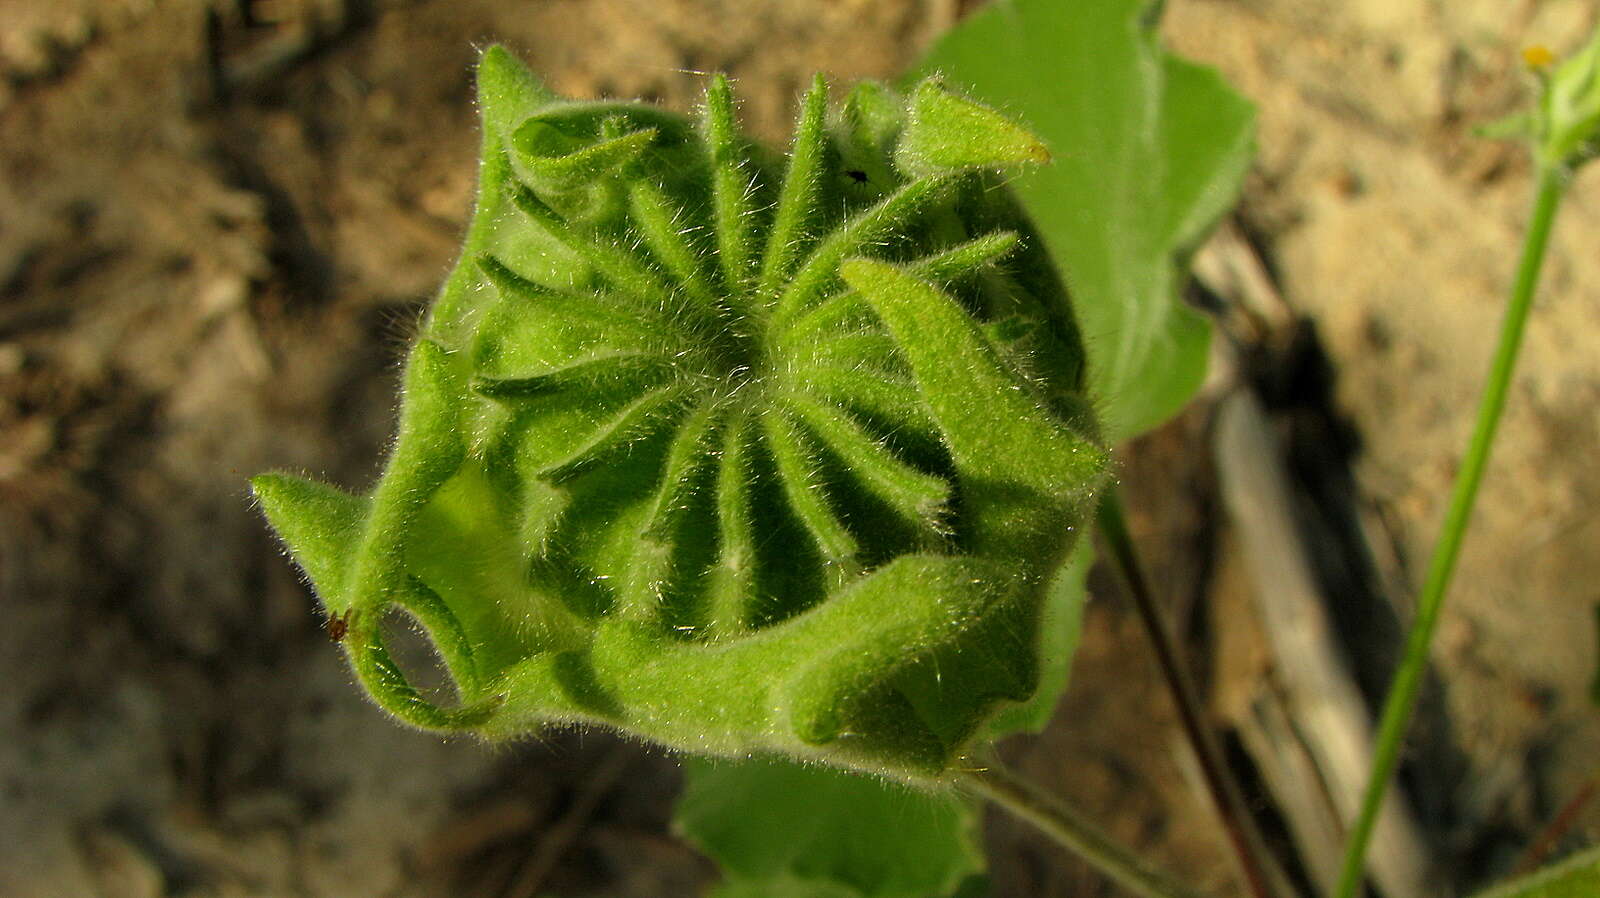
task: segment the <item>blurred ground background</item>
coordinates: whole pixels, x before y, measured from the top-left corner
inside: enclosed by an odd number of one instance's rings
[[[468,209],[477,139],[468,75],[477,48],[502,40],[566,95],[644,97],[687,109],[700,88],[690,70],[726,69],[741,80],[746,126],[767,140],[781,139],[798,89],[815,68],[841,78],[894,75],[971,5],[944,0],[211,0],[5,0],[0,14],[0,648],[0,896],[346,896],[691,896],[715,874],[668,830],[673,760],[597,733],[493,748],[399,730],[360,698],[302,586],[247,500],[245,477],[270,468],[298,468],[356,489],[370,483],[391,423],[394,377],[412,324],[450,264]],[[1260,107],[1260,152],[1234,225],[1289,310],[1282,322],[1242,334],[1211,398],[1123,454],[1137,532],[1226,724],[1238,697],[1272,677],[1240,593],[1249,592],[1212,463],[1215,399],[1232,384],[1255,390],[1276,422],[1339,630],[1365,690],[1379,689],[1441,513],[1493,338],[1530,187],[1522,152],[1471,138],[1471,127],[1512,110],[1527,92],[1517,50],[1533,42],[1568,51],[1598,15],[1590,0],[1171,0],[1163,30],[1176,50],[1217,67]],[[1600,413],[1600,175],[1580,177],[1563,212],[1507,422],[1434,656],[1436,677],[1406,779],[1439,888],[1469,887],[1508,871],[1544,822],[1597,772],[1600,714],[1583,696],[1596,667]],[[1131,612],[1099,576],[1071,691],[1051,732],[1007,750],[1019,767],[1098,813],[1115,835],[1201,883],[1225,892],[1232,876]],[[1009,820],[989,828],[996,896],[1112,894],[1095,876]],[[1600,808],[1581,810],[1563,846],[1600,840]]]

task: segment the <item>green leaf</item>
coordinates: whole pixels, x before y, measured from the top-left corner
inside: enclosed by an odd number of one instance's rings
[[[996,111],[951,92],[936,82],[929,80],[918,85],[913,92],[904,131],[895,153],[896,165],[908,174],[925,175],[974,167],[998,167],[1050,161],[1049,151],[1037,136]]]
[[[776,294],[784,281],[815,240],[816,229],[814,220],[819,214],[825,188],[830,149],[825,130],[828,90],[826,82],[819,73],[802,101],[802,111],[793,140],[789,163],[779,196],[761,270],[760,291],[766,295]]]
[[[1512,882],[1479,893],[1473,898],[1591,898],[1600,893],[1600,847],[1595,847]]]
[[[1095,557],[1093,541],[1086,532],[1080,539],[1067,562],[1056,574],[1046,595],[1041,619],[1038,650],[1041,663],[1036,694],[1028,701],[1003,709],[989,723],[987,731],[994,739],[1020,732],[1036,733],[1042,731],[1054,715],[1055,708],[1068,686],[1072,662],[1081,634],[1083,610],[1087,599],[1087,577]]]
[[[904,269],[874,260],[852,259],[839,268],[844,280],[867,299],[901,348],[950,451],[957,472],[1000,488],[967,498],[973,522],[973,544],[982,551],[1020,556],[1036,552],[1041,540],[1081,516],[1081,503],[1099,487],[1097,472],[1105,469],[1105,452],[1090,439],[1076,433],[1049,410],[1042,398],[1016,386],[1020,378],[955,299]],[[1043,510],[1053,505],[1060,510],[1056,515]]]
[[[1025,171],[1012,184],[1072,287],[1074,308],[1087,343],[1091,381],[1107,439],[1115,444],[1154,426],[1178,410],[1203,382],[1209,329],[1204,319],[1179,301],[1182,264],[1210,224],[1232,204],[1251,154],[1253,110],[1212,72],[1166,55],[1157,45],[1149,0],[1099,0],[1069,4],[1053,0],[999,0],[967,19],[932,48],[920,70],[937,71],[978,98],[1020,118],[1052,148],[1053,163]]]
[[[809,898],[930,898],[949,894],[984,866],[977,838],[979,819],[972,802],[949,793],[921,792],[873,778],[779,761],[758,760],[739,762],[690,761],[685,791],[674,818],[679,831],[719,863],[729,880],[718,896],[791,896]]]
[[[719,74],[712,76],[701,112],[701,126],[712,162],[712,191],[716,238],[718,242],[718,259],[725,283],[730,289],[747,290],[754,277],[753,267],[758,261],[753,230],[758,217],[756,198],[752,193],[753,176],[747,167],[744,143],[737,129],[733,96],[726,76]]]
[[[312,583],[326,611],[331,614],[341,613],[350,605],[343,589],[347,558],[346,546],[358,538],[367,512],[368,501],[348,494],[333,487],[285,474],[263,474],[251,479],[252,491],[269,521]]]
[[[557,99],[543,87],[526,67],[501,46],[491,46],[483,55],[477,70],[477,92],[483,127],[481,168],[474,214],[465,239],[461,259],[473,259],[492,248],[496,221],[506,213],[507,199],[503,189],[510,172],[510,164],[503,150],[503,144],[521,123],[541,106]],[[471,265],[458,264],[429,313],[429,330],[440,338],[449,339],[464,325],[478,280],[477,273]]]
[[[556,189],[571,189],[600,177],[638,157],[657,136],[655,130],[647,129],[592,143],[585,143],[564,133],[555,126],[535,116],[519,126],[512,136],[511,144],[520,154],[520,160],[536,183],[550,184]]]

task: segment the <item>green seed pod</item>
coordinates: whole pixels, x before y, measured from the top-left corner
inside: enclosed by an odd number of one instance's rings
[[[478,208],[462,259],[434,306],[407,366],[398,436],[381,482],[364,498],[279,473],[252,481],[266,514],[346,633],[342,642],[360,679],[384,710],[417,726],[511,738],[550,725],[601,724],[692,753],[774,753],[917,780],[939,779],[1000,702],[1026,699],[1035,688],[1040,602],[1084,522],[1108,462],[1083,393],[1083,353],[1066,294],[1043,249],[1000,180],[1005,170],[1048,158],[1042,143],[1004,116],[926,80],[904,98],[880,83],[859,84],[833,116],[820,78],[806,95],[788,160],[779,161],[739,137],[728,81],[712,78],[697,121],[635,103],[567,101],[547,94],[507,52],[491,48],[478,69],[485,138]],[[460,700],[449,708],[424,699],[387,654],[378,622],[395,608],[411,615],[431,636]]]

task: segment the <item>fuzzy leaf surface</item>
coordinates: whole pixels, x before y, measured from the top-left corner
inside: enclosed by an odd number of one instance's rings
[[[722,894],[838,895],[842,898],[924,898],[951,894],[968,877],[983,870],[984,861],[978,842],[978,820],[970,801],[948,793],[923,792],[859,775],[779,761],[746,761],[734,764],[696,761],[688,765],[689,780],[674,817],[677,829],[718,862],[730,882]]]
[[[1233,203],[1251,154],[1253,109],[1211,71],[1177,59],[1158,48],[1150,0],[1097,0],[1075,4],[1048,0],[998,0],[970,16],[935,45],[921,65],[1021,119],[1050,146],[1053,164],[1023,173],[1012,185],[1071,284],[1074,307],[1085,335],[1092,388],[1107,439],[1115,444],[1159,424],[1186,403],[1205,377],[1208,323],[1179,299],[1183,265],[1210,225]]]

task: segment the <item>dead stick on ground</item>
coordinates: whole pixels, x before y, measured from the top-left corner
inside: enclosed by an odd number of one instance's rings
[[[1371,758],[1371,725],[1369,713],[1333,639],[1332,627],[1304,546],[1299,542],[1281,450],[1262,409],[1251,393],[1239,392],[1224,401],[1218,413],[1214,448],[1225,507],[1238,533],[1253,581],[1257,611],[1272,650],[1273,662],[1295,730],[1313,757],[1340,823],[1354,816]],[[1386,895],[1409,897],[1428,894],[1429,856],[1419,828],[1401,795],[1393,795],[1379,820],[1379,837],[1374,845],[1371,867]]]

